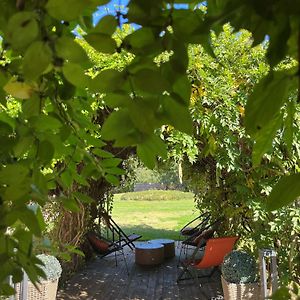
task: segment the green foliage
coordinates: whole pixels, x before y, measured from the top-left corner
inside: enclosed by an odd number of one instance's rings
[[[268,199],[267,205],[270,210],[274,210],[278,209],[287,204],[291,203],[299,194],[299,190],[300,188],[298,184],[300,178],[300,174],[294,174],[286,177],[282,177],[277,184],[272,190]]]
[[[182,1],[189,4],[188,9],[180,9],[166,1],[147,1],[131,0],[128,5],[127,21],[142,26],[138,31],[128,33],[126,38],[115,38],[122,14],[104,17],[95,27],[92,23],[92,14],[98,5],[107,4],[108,0],[96,1],[59,0],[37,1],[11,1],[5,0],[0,3],[1,65],[0,75],[1,103],[0,136],[1,140],[0,159],[1,244],[0,255],[3,266],[0,281],[0,293],[8,290],[7,285],[1,285],[9,274],[18,274],[23,267],[33,282],[39,277],[35,259],[31,249],[32,234],[41,234],[42,228],[39,217],[28,212],[27,205],[30,201],[44,205],[48,200],[48,191],[57,188],[62,194],[61,201],[67,206],[76,207],[74,198],[70,189],[74,183],[85,186],[92,180],[105,178],[116,185],[120,171],[115,164],[106,166],[101,157],[91,154],[91,149],[104,150],[103,138],[118,147],[133,146],[145,164],[154,168],[157,157],[166,157],[166,147],[157,134],[157,129],[164,125],[171,125],[184,132],[190,133],[192,129],[188,108],[191,91],[186,72],[189,63],[188,54],[188,43],[202,43],[207,50],[215,46],[216,38],[210,36],[210,30],[220,31],[223,22],[230,21],[235,28],[245,28],[253,32],[254,44],[261,42],[267,33],[270,37],[267,58],[272,68],[288,55],[296,58],[298,51],[299,1],[282,1],[269,2],[228,0],[220,1],[208,0],[205,8],[199,9],[196,2]],[[247,123],[261,127],[250,133],[256,144],[256,164],[270,146],[271,136],[275,137],[275,144],[280,144],[275,128],[280,128],[280,120],[286,124],[285,139],[289,148],[288,153],[292,158],[296,147],[293,142],[298,133],[297,126],[291,126],[291,121],[297,108],[285,83],[293,86],[300,72],[292,72],[285,76],[274,70],[274,77],[265,79],[257,91],[263,86],[265,91],[275,95],[274,101],[265,93],[259,93],[254,106],[247,105]],[[125,58],[121,70],[121,78],[112,94],[111,72],[100,75],[105,85],[98,88],[99,81],[92,79],[108,66],[101,67],[93,60],[89,61],[80,49],[73,44],[80,38],[79,45],[86,43],[90,53],[97,50],[113,54],[110,59]],[[229,101],[230,95],[237,100],[234,89],[227,90],[226,85],[214,80],[209,85],[217,88],[211,99],[203,99],[203,103],[211,110],[216,108],[213,118],[224,121],[223,127],[233,119],[235,123],[231,130],[239,123],[238,112],[221,119],[218,108],[222,103],[233,109],[237,104]],[[235,170],[238,166],[239,149],[230,146],[238,143],[237,135],[228,138],[220,136],[219,150],[232,149],[219,154],[229,153],[231,160],[219,160],[218,172],[222,169]],[[217,149],[215,145],[214,128],[200,127],[198,131],[206,135],[201,142],[206,145],[205,155],[214,153]],[[242,48],[222,59],[222,46],[212,53],[218,58],[217,65],[222,66],[224,61],[239,62],[248,57],[236,55]],[[252,80],[250,86],[267,73],[263,64],[257,76],[247,78],[239,71],[239,78],[243,81]],[[18,114],[13,116],[10,110],[11,97],[22,107]],[[223,82],[237,82],[230,72],[224,72]],[[166,52],[170,54],[158,64],[154,59]],[[82,37],[76,39],[72,33],[76,26]],[[257,66],[254,58],[244,70],[252,71],[252,63]],[[237,35],[229,42],[234,44],[241,38]],[[291,165],[294,173],[297,159],[293,159]],[[285,105],[289,100],[293,107],[285,110]],[[232,64],[231,72],[239,68],[238,64]],[[290,197],[285,201],[279,201],[283,206],[291,201]],[[241,98],[246,99],[250,91],[246,91]],[[258,120],[252,110],[260,112]],[[13,173],[15,181],[5,175]],[[261,112],[265,110],[267,116],[265,121]],[[271,200],[277,203],[278,197],[272,196]],[[280,118],[273,124],[273,116]],[[14,275],[14,281],[19,281],[19,276]],[[270,104],[266,109],[264,99]],[[105,101],[111,107],[106,110]],[[105,109],[99,114],[100,106]],[[25,221],[29,215],[32,221]],[[107,56],[103,56],[102,61],[107,60]],[[240,105],[245,107],[245,100]],[[79,164],[83,169],[77,170]],[[296,197],[299,191],[291,196]],[[242,93],[243,89],[236,91]]]
[[[193,198],[193,194],[192,193],[173,190],[150,190],[148,191],[144,191],[132,192],[121,194],[120,199],[120,200],[125,201],[129,200],[142,201],[164,201],[168,200],[177,201],[181,200],[184,201],[184,200]]]
[[[255,259],[251,255],[244,251],[234,250],[225,256],[224,260],[221,266],[221,271],[223,276],[227,282],[234,283],[241,283],[243,284],[256,282],[257,278],[257,268]]]
[[[225,25],[220,35],[212,34],[212,48],[214,56],[208,55],[201,46],[191,46],[190,51],[191,55],[189,73],[193,88],[191,100],[191,111],[194,122],[194,138],[187,141],[185,136],[170,129],[163,131],[169,144],[169,154],[177,160],[182,160],[184,183],[194,192],[200,211],[209,209],[216,217],[223,215],[227,221],[223,225],[221,234],[228,232],[239,234],[241,246],[254,253],[261,247],[277,247],[281,282],[285,283],[297,277],[298,264],[297,245],[298,239],[295,234],[299,229],[299,219],[296,212],[300,208],[297,201],[288,207],[280,209],[284,204],[290,203],[297,197],[298,187],[298,174],[291,175],[299,170],[299,107],[295,102],[294,93],[290,93],[291,108],[284,106],[268,126],[263,128],[265,134],[255,133],[255,144],[250,138],[244,126],[246,122],[245,109],[248,104],[247,100],[256,82],[268,72],[269,68],[265,60],[266,47],[262,45],[252,46],[251,34],[243,29],[237,36],[230,25]],[[283,133],[292,126],[293,128],[293,141],[289,145]],[[277,210],[271,213],[266,211],[266,207]],[[289,116],[292,110],[294,116],[292,122]],[[286,67],[294,67],[289,62]],[[291,173],[287,178],[281,176]],[[269,194],[271,201],[266,198]],[[289,180],[294,181],[291,186]],[[253,105],[252,109],[258,106]],[[249,124],[254,124],[252,120]]]

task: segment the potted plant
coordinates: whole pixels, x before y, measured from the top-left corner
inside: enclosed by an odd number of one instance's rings
[[[225,256],[224,260],[221,266],[221,270],[222,274],[221,278],[224,296],[224,300],[233,300],[256,299],[254,300],[260,299],[260,292],[259,285],[257,279],[257,268],[255,259],[250,255],[246,252],[238,250],[234,250]]]
[[[57,291],[58,283],[62,270],[61,266],[58,260],[52,255],[41,254],[36,257],[44,264],[39,267],[45,272],[46,279],[40,277],[40,282],[38,285],[38,290],[29,280],[27,291],[27,300],[55,300]],[[19,299],[19,289],[17,286],[17,299]]]

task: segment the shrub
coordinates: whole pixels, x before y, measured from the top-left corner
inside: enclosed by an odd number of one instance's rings
[[[50,255],[40,254],[41,255],[37,255],[37,258],[41,260],[44,265],[41,266],[41,268],[44,272],[46,276],[47,280],[52,280],[52,281],[57,279],[60,277],[62,270],[61,266],[59,262],[55,257]]]
[[[131,192],[122,194],[120,197],[120,200],[130,200],[145,201],[162,200],[160,201],[169,200],[182,200],[189,199],[193,198],[193,194],[191,193],[172,190],[166,190],[168,191],[162,190],[148,190],[150,191]]]
[[[252,283],[256,282],[257,277],[257,273],[256,262],[254,258],[246,252],[237,250],[234,250],[225,256],[223,263],[221,267],[222,274],[224,278],[227,282],[234,283]]]

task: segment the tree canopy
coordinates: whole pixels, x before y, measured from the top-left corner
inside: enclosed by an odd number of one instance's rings
[[[88,186],[90,178],[104,178],[112,184],[118,184],[118,175],[124,173],[118,166],[122,160],[104,149],[112,140],[115,147],[134,147],[141,160],[149,167],[154,167],[157,157],[167,157],[167,149],[159,134],[161,126],[170,125],[187,134],[192,134],[193,122],[189,109],[192,87],[187,74],[189,63],[188,44],[201,44],[213,56],[218,57],[211,47],[215,40],[209,38],[211,28],[217,33],[228,20],[236,30],[244,28],[252,32],[254,45],[268,40],[267,57],[271,70],[256,85],[245,106],[245,119],[246,132],[254,141],[254,164],[259,165],[285,119],[287,148],[291,152],[295,131],[294,122],[295,102],[290,100],[292,90],[296,89],[299,83],[299,64],[287,69],[275,67],[287,56],[298,59],[299,43],[300,1],[243,1],[233,0],[221,1],[209,0],[204,4],[196,1],[132,0],[128,3],[126,14],[121,10],[103,17],[97,24],[93,24],[93,13],[99,5],[108,4],[109,0],[69,0],[17,1],[3,0],[0,5],[0,33],[1,37],[0,78],[0,136],[1,140],[0,159],[0,261],[2,271],[0,275],[1,293],[6,294],[13,292],[5,280],[11,274],[14,282],[21,281],[23,268],[32,281],[36,281],[41,273],[39,263],[32,249],[32,237],[41,235],[45,225],[40,208],[49,201],[48,192],[52,189],[59,189],[59,195],[55,200],[71,210],[78,210],[78,201],[89,202],[94,200],[79,192],[72,190],[72,185]],[[299,173],[291,168],[273,189],[268,200],[268,209],[274,209],[290,203],[300,194]],[[100,69],[81,46],[85,42],[98,52],[123,55],[129,59],[120,70],[106,68]],[[136,29],[118,40],[113,36],[125,18],[126,23],[135,24]],[[107,108],[100,117],[105,122],[91,122],[91,117],[96,115],[96,101]],[[159,64],[159,56],[163,53],[168,53],[168,58]],[[281,111],[286,104],[288,109]]]

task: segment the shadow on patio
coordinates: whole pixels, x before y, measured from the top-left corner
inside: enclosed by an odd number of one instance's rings
[[[155,300],[162,299],[169,300],[177,299],[188,300],[223,299],[220,279],[220,275],[218,272],[210,279],[203,278],[199,287],[196,286],[193,280],[184,281],[179,284],[176,283],[178,272],[177,265],[179,248],[176,244],[176,257],[170,260],[165,261],[162,265],[151,267],[143,267],[135,264],[134,259],[134,253],[127,248],[125,253],[130,275],[127,274],[124,262],[121,256],[118,259],[118,265],[116,268],[114,256],[107,257],[103,259],[96,258],[95,260],[89,263],[79,272],[73,276],[59,292],[57,299],[84,299],[123,300],[127,299],[144,300]]]

